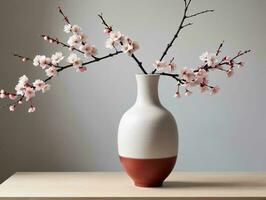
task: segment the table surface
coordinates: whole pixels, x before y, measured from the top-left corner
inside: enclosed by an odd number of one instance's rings
[[[250,197],[247,199],[266,199],[266,173],[250,173],[228,172],[173,172],[167,179],[162,187],[156,188],[142,188],[134,186],[131,180],[124,172],[19,172],[16,173],[0,185],[0,199],[7,197],[12,197],[14,199],[37,199],[40,197],[48,199],[53,199],[57,197],[64,198],[69,197],[69,199],[106,199],[104,198],[113,199],[131,199],[142,198],[153,199],[151,198],[168,199],[173,198],[178,199],[182,199],[190,197],[189,199],[204,199],[207,197],[213,199],[217,198],[222,199],[230,197],[229,199],[237,197]]]

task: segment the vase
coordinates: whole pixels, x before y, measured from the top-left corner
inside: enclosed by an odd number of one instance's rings
[[[137,96],[135,104],[123,115],[118,128],[118,152],[121,163],[127,173],[133,180],[136,186],[145,187],[156,187],[161,186],[163,182],[171,172],[175,164],[178,150],[178,132],[175,120],[171,113],[160,103],[158,92],[159,75],[152,75],[136,74],[137,88]]]

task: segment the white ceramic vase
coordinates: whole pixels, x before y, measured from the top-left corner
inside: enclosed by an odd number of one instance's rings
[[[170,112],[161,105],[158,94],[158,84],[160,76],[158,75],[148,75],[136,74],[137,86],[137,98],[135,103],[123,116],[120,122],[118,132],[118,149],[120,160],[127,173],[134,181],[135,185],[139,186],[148,187],[161,186],[163,182],[171,172],[176,162],[178,145],[178,135],[177,126],[174,118]]]

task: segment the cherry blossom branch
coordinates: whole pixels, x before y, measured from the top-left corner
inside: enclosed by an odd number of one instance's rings
[[[184,25],[184,23],[186,19],[194,17],[205,13],[212,12],[215,10],[205,10],[191,15],[187,15],[187,13],[189,6],[191,2],[191,0],[188,1],[184,0],[185,6],[183,16],[176,32],[174,36],[171,41],[167,44],[166,48],[163,53],[159,60],[161,62],[167,54],[167,53],[173,44],[174,42],[178,37],[181,30],[186,27],[192,25],[192,23],[188,23]],[[152,72],[153,75],[157,70],[156,67]]]
[[[84,52],[74,47],[72,47],[69,45],[60,41],[59,40],[58,38],[54,38],[48,35],[42,34],[41,37],[46,41],[47,41],[52,44],[53,43],[59,44],[63,46],[61,47],[65,47],[67,48],[71,51],[74,50],[82,54],[84,54]]]
[[[64,21],[68,24],[70,24],[70,22],[68,18],[63,12],[60,6],[58,6],[58,10],[60,14],[64,17]]]
[[[126,52],[132,57],[137,64],[138,66],[144,74],[148,74],[143,66],[142,62],[139,60],[133,52],[137,49],[138,49],[138,45],[132,41],[132,40],[128,38],[126,39],[121,35],[119,39],[119,43],[122,47],[126,42],[128,45],[127,49],[124,51]],[[109,25],[104,18],[102,13],[97,16],[101,19],[102,23],[105,27],[105,32],[109,34],[112,34],[113,31],[112,26]],[[114,44],[112,44],[111,47],[115,48],[117,52],[117,50]],[[120,31],[119,33],[121,34]],[[129,49],[130,47],[130,51]]]

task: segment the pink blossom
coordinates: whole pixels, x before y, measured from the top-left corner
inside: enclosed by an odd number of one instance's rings
[[[185,95],[185,96],[189,96],[193,93],[189,90],[186,90]]]
[[[152,65],[158,70],[162,70],[167,67],[167,65],[165,61],[162,61],[156,60],[154,64]]]
[[[0,98],[3,99],[6,97],[5,91],[2,89],[0,91]]]
[[[11,105],[9,108],[10,111],[13,112],[15,111],[15,105]]]
[[[123,52],[128,54],[130,56],[137,50],[139,49],[139,46],[137,42],[132,40],[131,39],[127,37],[126,39],[125,37],[125,42],[123,42]]]
[[[194,72],[190,69],[186,67],[185,66],[182,70],[181,68],[181,77],[187,81],[189,82],[193,80],[195,77]]]
[[[233,68],[231,68],[227,70],[226,73],[227,77],[231,77],[234,73],[234,72]]]
[[[80,67],[75,70],[78,72],[85,72],[87,69],[87,67]]]
[[[37,107],[32,106],[28,109],[28,113],[32,113],[35,112],[36,108]]]
[[[243,67],[244,66],[244,62],[239,62],[237,66],[239,68]]]
[[[45,82],[42,80],[38,79],[33,82],[33,86],[34,86],[36,91],[39,91],[43,89],[45,85]]]
[[[17,95],[15,94],[9,94],[9,99],[11,100],[15,100],[17,97]]]
[[[213,95],[218,93],[220,89],[219,86],[214,86],[216,87],[212,87],[211,90],[210,94]]]
[[[88,38],[86,34],[82,33],[80,33],[79,36],[81,41],[86,42],[87,38]]]
[[[216,65],[218,61],[217,58],[218,57],[214,54],[209,54],[207,57],[207,62],[208,66],[213,67],[213,69]]]
[[[51,64],[51,59],[50,58],[43,55],[39,57],[39,63],[42,69],[44,69],[49,65]]]
[[[32,98],[35,97],[35,90],[31,87],[26,87],[25,90],[24,95],[26,99],[26,101],[28,101]]]
[[[45,70],[46,74],[48,77],[55,76],[57,75],[57,71],[55,67],[53,66],[51,67],[49,67],[49,68]]]
[[[72,47],[78,47],[79,44],[80,46],[81,41],[80,37],[77,35],[73,35],[70,37],[69,38],[67,42],[69,46],[70,45]]]
[[[206,85],[201,85],[200,88],[202,93],[208,91],[209,89],[210,88]]]
[[[120,31],[116,32],[112,31],[111,33],[110,31],[110,39],[115,42],[120,42],[124,41],[124,36]]]
[[[202,83],[206,78],[207,80],[208,72],[207,74],[206,70],[202,69],[199,69],[199,71],[193,74],[195,74],[195,81],[194,79],[195,84],[199,84]]]
[[[82,66],[82,62],[81,59],[76,55],[77,54],[71,53],[68,58],[67,61],[72,64],[73,64],[73,67],[78,68]]]
[[[174,96],[174,97],[179,98],[181,97],[180,93],[177,91]]]
[[[81,27],[80,27],[77,25],[73,25],[71,29],[71,31],[75,34],[79,35],[81,32]]]
[[[173,62],[172,62],[168,64],[169,71],[171,72],[175,70],[176,68],[176,64]]]
[[[80,51],[81,49],[82,53],[83,51],[86,57],[93,55],[94,57],[97,53],[97,50],[95,46],[94,45],[84,44],[86,45],[81,45],[79,49]]]

